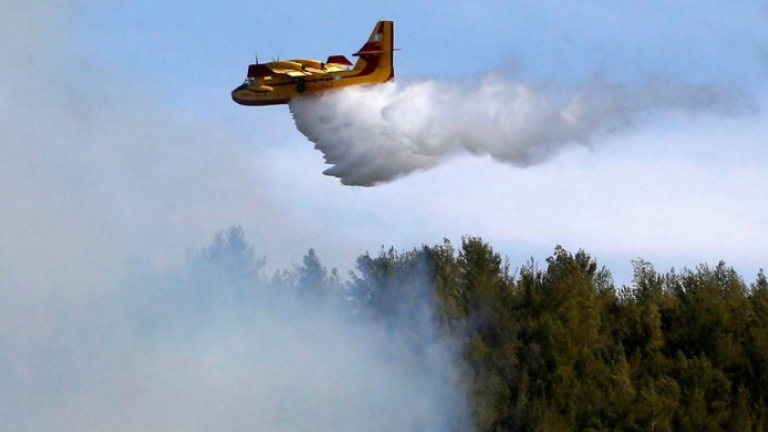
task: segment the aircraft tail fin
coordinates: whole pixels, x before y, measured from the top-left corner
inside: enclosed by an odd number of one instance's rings
[[[379,21],[376,25],[367,42],[353,55],[359,58],[352,69],[362,71],[383,68],[389,70],[389,76],[388,81],[394,78],[394,62],[393,55],[395,50],[394,45],[394,23],[391,21]]]

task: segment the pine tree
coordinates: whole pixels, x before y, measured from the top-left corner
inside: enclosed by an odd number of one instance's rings
[[[312,299],[323,299],[330,295],[332,290],[332,280],[329,278],[327,269],[321,263],[314,249],[309,249],[308,253],[302,258],[302,266],[298,269],[296,279],[300,293],[306,296],[311,296]]]

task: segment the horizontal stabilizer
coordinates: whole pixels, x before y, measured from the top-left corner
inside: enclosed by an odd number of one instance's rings
[[[332,55],[334,56],[329,56],[326,63],[332,64],[338,64],[346,66],[352,66],[352,64],[345,56],[341,55]]]
[[[256,78],[269,76],[274,74],[275,72],[267,66],[263,64],[251,64],[249,66],[247,76],[252,78]]]
[[[353,56],[359,56],[378,55],[384,53],[385,51],[380,50],[376,50],[374,51],[360,51],[353,54]]]
[[[379,38],[376,40],[368,41],[359,51],[353,54],[353,56],[357,56],[378,55],[386,52],[382,49],[382,45]]]

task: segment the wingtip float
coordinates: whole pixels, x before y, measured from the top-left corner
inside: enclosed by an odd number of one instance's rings
[[[352,56],[359,57],[354,65],[344,55],[332,55],[325,61],[302,59],[249,64],[246,81],[232,91],[232,99],[238,104],[248,106],[257,106],[283,104],[288,103],[292,98],[350,86],[380,84],[394,79],[394,26],[392,21],[378,21],[368,41]]]

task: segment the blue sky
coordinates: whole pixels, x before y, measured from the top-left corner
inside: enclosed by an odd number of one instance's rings
[[[77,26],[85,46],[97,57],[110,64],[128,68],[145,77],[177,76],[184,70],[201,78],[230,70],[236,62],[248,62],[256,50],[265,58],[278,55],[324,57],[329,52],[350,52],[358,47],[378,19],[391,19],[397,22],[398,45],[404,47],[397,69],[407,76],[454,77],[510,67],[534,79],[567,79],[598,73],[624,79],[644,79],[648,74],[698,80],[747,81],[751,85],[762,75],[758,69],[765,64],[767,7],[762,2],[733,2],[725,7],[721,2],[665,1],[631,2],[518,1],[458,2],[366,2],[330,1],[312,6],[290,3],[228,1],[225,8],[215,2],[184,4],[165,1],[140,1],[136,2],[109,2],[83,8]]]
[[[57,146],[40,139],[40,148],[49,148],[47,158],[74,181],[56,185],[96,210],[69,217],[86,227],[93,215],[121,220],[103,228],[122,247],[141,238],[151,260],[161,266],[180,263],[186,247],[201,248],[215,231],[239,222],[274,266],[289,266],[314,246],[328,265],[349,268],[355,256],[390,244],[402,249],[468,234],[484,236],[517,266],[532,255],[542,261],[556,244],[591,252],[626,283],[632,258],[644,257],[664,269],[726,259],[750,279],[765,263],[767,206],[762,198],[768,172],[764,108],[768,57],[768,7],[763,2],[667,1],[514,1],[329,2],[315,3],[241,1],[186,3],[144,0],[101,2],[47,2],[35,7],[16,5],[26,27],[6,32],[9,48],[22,47],[30,61],[2,70],[8,76],[26,76],[30,86],[47,79],[46,93],[62,98],[60,106],[28,107],[60,122],[70,135],[55,134]],[[228,92],[241,82],[255,51],[264,61],[273,56],[322,58],[356,51],[379,18],[396,21],[397,78],[473,82],[493,71],[528,82],[577,83],[595,76],[632,85],[651,78],[711,86],[744,96],[752,108],[735,116],[659,117],[587,149],[570,149],[546,164],[521,169],[482,158],[460,157],[438,168],[377,188],[349,188],[322,174],[322,156],[296,129],[286,106],[248,109],[230,101]],[[101,194],[142,217],[119,219],[114,206],[102,208],[90,201]],[[32,208],[51,192],[40,187],[25,194]],[[54,229],[63,209],[51,208],[39,213]],[[14,181],[27,186],[38,174],[15,167],[21,173]],[[16,123],[17,136],[31,136],[31,125]],[[87,119],[73,127],[73,112]],[[6,179],[6,190],[21,192]]]

